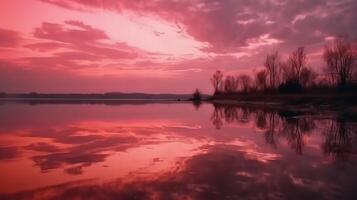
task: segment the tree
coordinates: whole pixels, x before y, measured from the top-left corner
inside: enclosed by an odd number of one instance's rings
[[[192,95],[192,100],[195,101],[201,101],[202,100],[202,96],[200,91],[197,89],[196,89],[194,93]]]
[[[220,93],[219,92],[222,82],[223,77],[223,73],[219,70],[217,70],[214,74],[212,78],[211,77],[211,82],[213,86],[215,91],[214,90],[214,94]]]
[[[252,78],[250,76],[243,74],[239,76],[238,75],[238,79],[240,83],[241,87],[243,93],[247,93],[249,90],[251,86],[252,80]]]
[[[306,63],[306,54],[304,48],[305,47],[299,47],[298,49],[291,54],[288,60],[288,64],[287,67],[289,67],[290,79],[290,81],[296,82],[300,84],[300,80],[302,69],[305,67]]]
[[[330,79],[329,81],[328,77],[325,76],[321,76],[317,78],[316,79],[315,81],[316,87],[321,88],[330,88],[331,84],[330,83]]]
[[[334,40],[332,44],[326,46],[324,52],[323,57],[326,63],[326,70],[330,75],[333,83],[339,88],[343,90],[353,81],[353,76],[356,70],[357,54],[356,48],[354,48],[349,44],[347,40],[341,38]]]
[[[202,99],[202,96],[200,91],[196,88],[195,92],[192,94],[192,98],[191,100],[196,109],[197,109],[201,106],[202,102],[201,103]]]
[[[282,71],[284,80],[282,82],[279,87],[279,92],[286,93],[292,93],[301,92],[303,87],[303,84],[301,83],[302,73],[304,70],[304,84],[308,84],[307,83],[312,76],[310,78],[310,72],[306,71],[310,69],[305,68],[306,64],[306,54],[303,46],[296,49],[298,50],[293,51],[286,62],[282,63],[281,66]]]
[[[269,78],[269,87],[272,89],[276,89],[278,84],[279,84],[280,68],[279,69],[280,61],[280,60],[278,52],[276,52],[270,55],[267,55],[266,60],[264,64],[267,70]]]
[[[300,79],[300,83],[303,88],[306,88],[313,85],[314,84],[317,77],[317,73],[313,70],[310,68],[309,68],[306,67],[301,70]]]
[[[232,93],[237,92],[238,88],[239,84],[238,86],[238,81],[235,77],[231,76],[227,76],[225,79],[224,84],[224,91],[227,93]]]
[[[266,70],[263,70],[259,71],[259,72],[255,74],[255,81],[257,89],[258,90],[265,91],[267,87],[267,80],[268,72]]]

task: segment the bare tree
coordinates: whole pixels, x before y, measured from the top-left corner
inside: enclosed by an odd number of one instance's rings
[[[279,67],[280,63],[280,60],[278,52],[276,52],[270,55],[267,55],[264,65],[266,67],[269,77],[269,87],[272,89],[276,89],[278,84],[280,71]]]
[[[357,66],[357,53],[356,49],[349,44],[347,40],[343,39],[337,39],[331,44],[326,46],[323,57],[326,63],[326,70],[330,75],[333,83],[342,89],[346,87],[350,83],[353,81],[353,76],[356,70]]]
[[[298,49],[291,54],[288,60],[288,62],[289,72],[291,74],[290,78],[291,76],[290,80],[297,81],[295,82],[300,83],[300,81],[301,73],[306,64],[306,54],[304,48],[305,47],[299,47]]]
[[[287,63],[289,62],[282,62],[280,66],[281,66],[282,79],[281,82],[284,83],[288,82],[289,80],[293,79],[293,73],[291,68],[289,64]]]
[[[250,76],[244,74],[239,76],[238,75],[238,79],[241,84],[241,88],[242,92],[247,93],[251,87],[252,79]]]
[[[266,70],[263,70],[259,71],[259,72],[255,74],[255,82],[257,89],[257,90],[261,90],[262,91],[266,90],[267,86],[267,80],[268,72]]]
[[[315,81],[317,77],[317,73],[313,70],[310,68],[309,68],[306,67],[301,70],[300,79],[300,83],[304,89],[305,88],[306,88],[314,84]]]
[[[216,94],[218,93],[222,84],[223,77],[223,73],[219,70],[217,70],[214,74],[212,78],[211,77],[211,82],[213,86],[215,91],[213,92]]]
[[[235,77],[231,76],[227,76],[225,79],[224,84],[224,91],[228,93],[233,93],[238,91],[238,87],[239,85],[238,81]]]
[[[330,88],[331,84],[331,83],[330,79],[326,76],[324,75],[320,75],[322,76],[317,76],[314,82],[315,82],[315,85],[316,87],[321,89],[322,88]]]

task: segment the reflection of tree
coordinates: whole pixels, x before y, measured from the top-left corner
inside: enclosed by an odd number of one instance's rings
[[[195,110],[197,110],[201,107],[202,103],[201,101],[192,101],[193,106],[197,109]]]
[[[240,114],[239,116],[238,114],[239,119],[238,117],[238,121],[243,122],[248,122],[249,120],[249,116],[250,112],[248,108],[247,107],[243,107],[239,110],[241,111]]]
[[[276,148],[280,138],[285,138],[289,144],[298,154],[302,154],[304,145],[304,136],[310,134],[315,127],[314,121],[310,119],[306,116],[299,117],[300,113],[290,112],[279,112],[279,113],[275,110],[269,109],[265,109],[246,107],[235,105],[214,104],[214,113],[211,118],[212,122],[218,130],[223,124],[223,118],[226,123],[244,123],[248,122],[252,118],[254,118],[254,121],[257,127],[264,130],[264,135],[266,143]]]
[[[261,129],[265,129],[267,125],[266,114],[267,113],[262,110],[258,110],[256,113],[255,119],[255,123],[257,127]]]
[[[302,154],[305,144],[305,137],[313,132],[316,127],[315,121],[309,116],[304,115],[304,113],[293,111],[278,111],[273,109],[246,107],[235,105],[214,104],[214,110],[211,119],[214,126],[219,130],[224,124],[223,120],[227,123],[245,123],[254,118],[254,120],[256,127],[264,131],[265,142],[276,149],[281,139],[285,139],[291,148],[294,149],[297,154]],[[349,122],[339,119],[341,120],[330,120],[324,126],[329,127],[324,131],[325,141],[322,145],[322,149],[326,156],[331,156],[336,159],[346,159],[349,154],[353,153],[357,153],[357,127],[356,123]]]
[[[281,113],[277,113],[273,111],[263,113],[256,114],[256,125],[260,128],[265,129],[265,137],[266,143],[270,144],[274,147],[277,147],[278,140],[282,137],[286,139],[291,147],[299,154],[302,154],[304,143],[304,136],[311,133],[315,126],[314,121],[309,119],[310,118],[305,116],[303,117],[296,117],[285,115]]]
[[[212,116],[211,115],[211,120],[213,124],[218,129],[220,129],[223,124],[223,120],[227,123],[232,123],[236,122],[245,123],[249,121],[250,112],[251,111],[247,108],[238,107],[234,105],[230,105],[214,104],[214,110]]]
[[[276,149],[278,142],[279,138],[285,138],[289,144],[298,154],[302,154],[304,143],[304,135],[308,134],[313,130],[315,126],[313,120],[309,120],[307,116],[295,118],[297,117],[287,116],[280,113],[279,114],[273,111],[267,111],[263,112],[261,111],[257,111],[255,117],[256,127],[260,128],[265,130],[264,134],[266,143],[271,145]]]
[[[222,109],[219,108],[221,107],[218,107],[214,106],[214,110],[212,115],[211,118],[212,124],[217,128],[215,129],[219,129],[223,126],[222,115]]]
[[[315,126],[313,122],[313,120],[310,120],[306,117],[301,117],[295,118],[297,117],[293,117],[289,118],[283,118],[283,133],[289,144],[295,150],[297,154],[302,154],[305,143],[304,139],[304,135],[308,134],[313,130]]]
[[[231,106],[225,106],[223,107],[222,107],[224,111],[224,116],[225,120],[227,123],[231,123],[239,119],[239,109],[237,107]]]
[[[322,149],[326,156],[330,156],[334,159],[339,160],[344,160],[348,159],[348,155],[352,153],[357,153],[357,127],[355,123],[350,122],[350,123],[343,119],[335,121],[329,121],[328,128],[324,131],[325,137],[325,141],[322,145]]]
[[[279,131],[277,130],[278,128],[279,119],[276,113],[271,112],[267,114],[268,116],[268,122],[269,122],[266,130],[264,136],[265,134],[265,139],[266,143],[272,145],[275,149],[277,146],[276,136]]]

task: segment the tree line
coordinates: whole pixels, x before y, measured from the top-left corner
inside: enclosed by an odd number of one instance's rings
[[[350,43],[346,39],[338,38],[326,45],[322,57],[324,61],[325,65],[319,73],[307,65],[307,55],[304,47],[300,47],[293,51],[286,60],[282,60],[278,51],[267,55],[264,64],[264,68],[250,75],[246,74],[242,74],[235,76],[230,75],[226,76],[219,70],[214,73],[211,80],[215,95],[221,94],[244,93],[295,93],[313,91],[335,91],[346,92],[357,91],[357,48]]]

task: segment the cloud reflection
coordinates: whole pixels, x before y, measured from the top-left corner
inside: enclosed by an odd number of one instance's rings
[[[271,161],[265,163],[258,160],[247,158],[246,153],[235,146],[231,145],[212,145],[206,147],[206,152],[188,158],[182,166],[178,170],[167,173],[160,174],[156,177],[146,178],[140,178],[127,182],[119,179],[114,181],[100,184],[95,183],[77,184],[69,184],[64,187],[53,186],[41,189],[4,196],[3,199],[24,199],[28,198],[39,199],[163,199],[167,200],[172,199],[235,199],[239,198],[248,199],[314,199],[335,198],[333,190],[340,190],[339,199],[347,199],[357,193],[349,190],[353,185],[356,180],[355,176],[349,176],[340,186],[336,183],[329,167],[316,168],[312,166],[307,166],[300,168],[302,166],[294,166],[290,159]],[[355,174],[352,168],[348,168],[348,172]],[[76,174],[80,169],[71,169]],[[320,190],[332,192],[321,193]],[[315,174],[323,175],[318,178]]]

